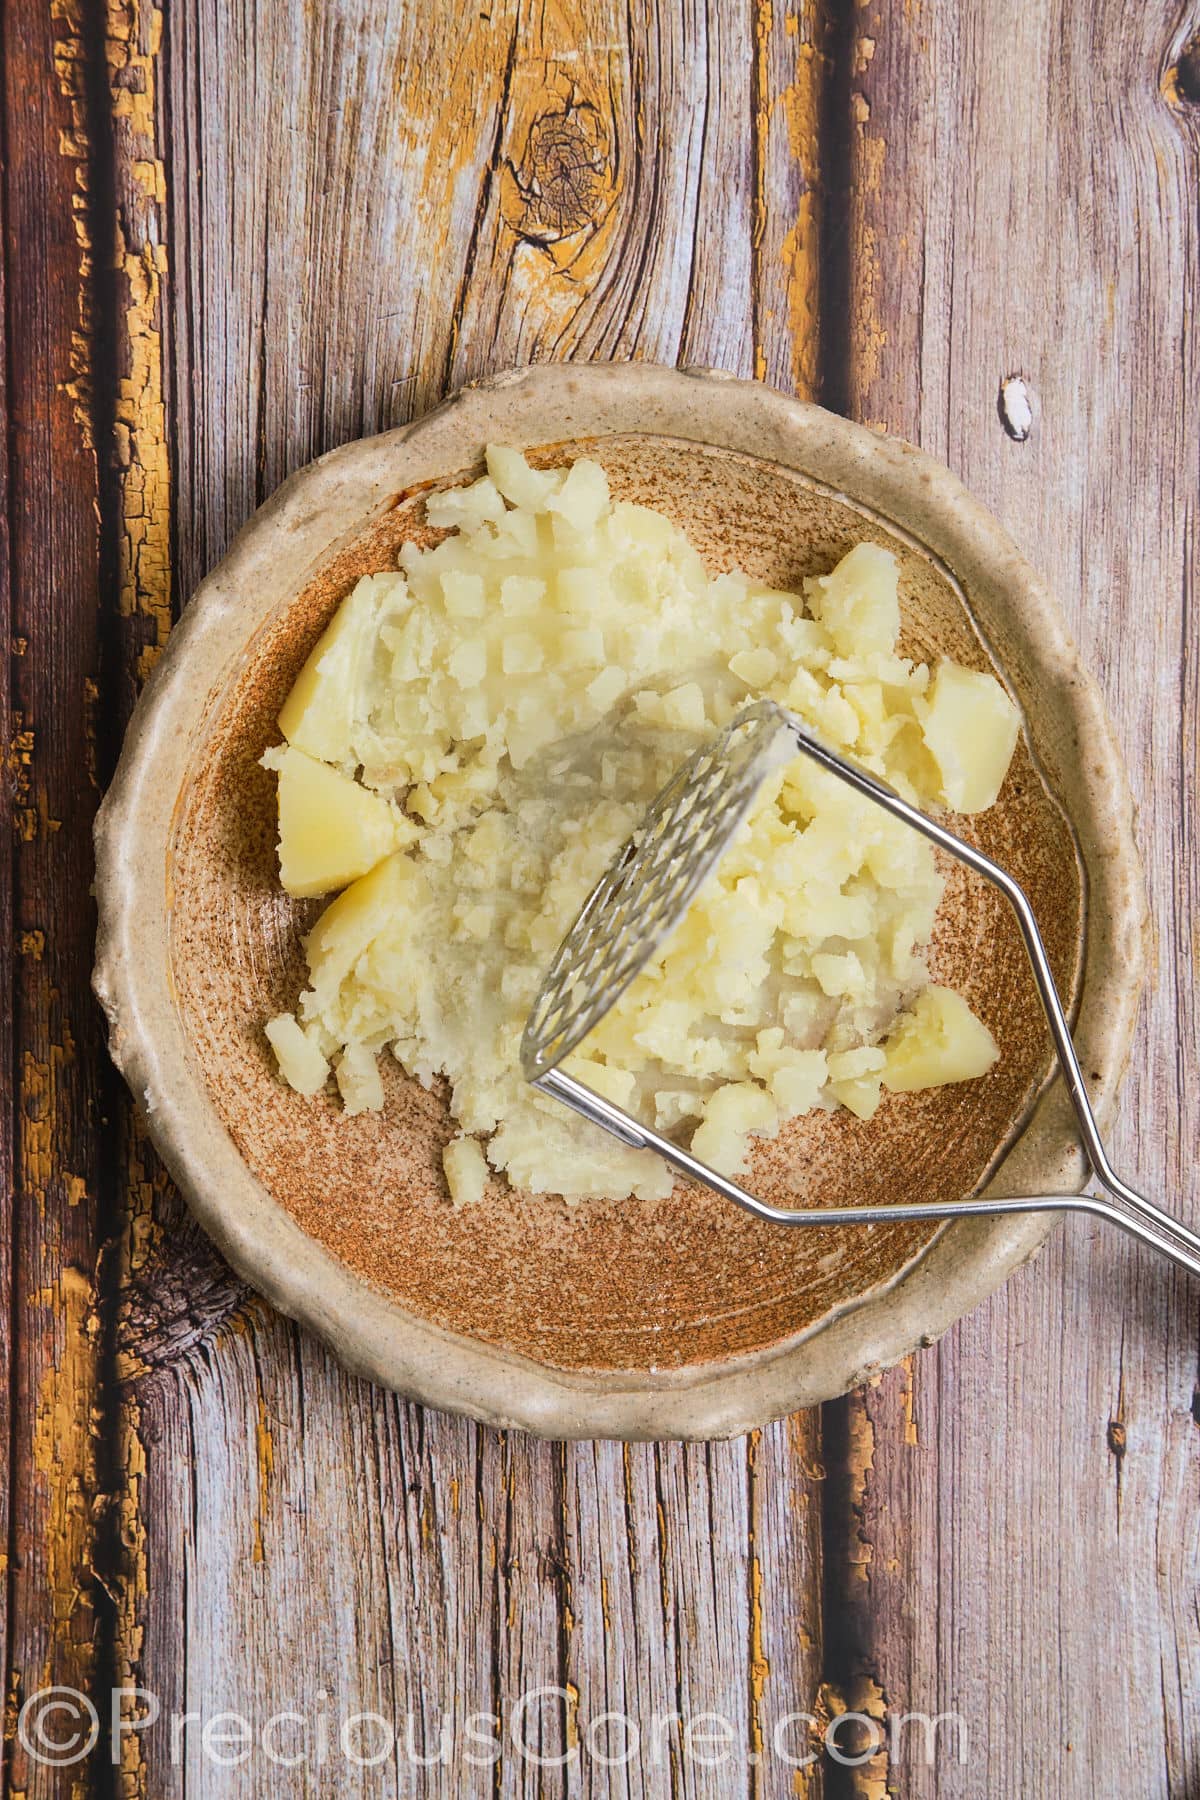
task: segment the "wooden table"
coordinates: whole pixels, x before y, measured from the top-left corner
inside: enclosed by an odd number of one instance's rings
[[[329,446],[412,418],[461,381],[528,359],[606,357],[718,366],[817,398],[941,455],[997,512],[1056,587],[1113,710],[1138,797],[1159,952],[1115,1138],[1118,1161],[1197,1220],[1200,643],[1193,616],[1198,561],[1200,15],[1190,0],[691,0],[645,8],[604,1],[327,0],[327,4],[18,0],[3,16],[6,503],[0,514],[11,645],[8,772],[16,816],[0,893],[19,955],[0,1009],[14,1125],[0,1260],[4,1423],[6,1794],[184,1795],[1179,1796],[1200,1794],[1200,1403],[1196,1287],[1102,1230],[1076,1224],[940,1345],[843,1400],[730,1443],[692,1446],[547,1445],[420,1410],[359,1382],[238,1285],[184,1216],[109,1063],[88,985],[92,938],[90,823],[132,703],[181,602],[280,478]],[[96,1695],[99,1743],[65,1772],[31,1756],[38,1691],[55,1682]],[[885,1746],[854,1767],[818,1750],[828,1718],[848,1708],[881,1722]],[[153,1692],[161,1715],[108,1754],[111,1689]],[[382,1726],[341,1723],[376,1709],[399,1730],[397,1754],[369,1768]],[[503,1716],[497,1753],[463,1736],[468,1713]],[[959,1715],[936,1729],[932,1761],[906,1713]],[[882,1733],[853,1720],[836,1741],[852,1756]],[[525,1754],[509,1733],[520,1695],[545,1687],[524,1713]]]

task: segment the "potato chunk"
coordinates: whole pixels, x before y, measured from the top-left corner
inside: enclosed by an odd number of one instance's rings
[[[463,1135],[452,1140],[443,1150],[443,1167],[452,1202],[457,1208],[478,1203],[483,1197],[487,1175],[487,1164],[479,1143],[475,1137]]]
[[[980,1077],[993,1067],[1000,1053],[991,1032],[955,990],[933,984],[921,993],[908,1013],[903,1016],[887,1042],[883,1084],[892,1091],[912,1091]]]
[[[379,622],[384,608],[402,608],[408,605],[407,589],[404,577],[396,572],[362,577],[336,614],[306,662],[279,714],[279,728],[291,745],[331,764],[356,760],[350,751],[362,701],[362,691],[367,669],[373,658]]]
[[[862,1046],[858,1048],[829,1056],[830,1087],[837,1099],[859,1118],[865,1121],[872,1118],[879,1106],[882,1073],[886,1065],[885,1053],[876,1047]]]
[[[571,466],[559,490],[548,497],[546,505],[548,511],[564,520],[582,534],[589,532],[609,508],[609,493],[607,477],[599,464],[583,458]]]
[[[839,654],[848,657],[893,650],[899,631],[898,568],[894,555],[880,546],[863,542],[848,552],[831,573],[806,584],[812,611],[824,627]]]
[[[279,856],[282,885],[288,893],[298,897],[317,896],[337,890],[367,872],[399,846],[415,839],[417,830],[399,817],[387,801],[344,773],[289,745],[267,752],[262,762],[278,772]]]
[[[954,811],[969,814],[984,810],[995,802],[1012,758],[1019,729],[1019,712],[998,681],[990,673],[969,670],[947,661],[940,663],[927,699],[917,705],[924,742],[938,767],[942,785],[940,798]]]
[[[540,508],[559,487],[563,479],[561,471],[543,471],[532,469],[521,452],[505,446],[490,445],[486,452],[488,472],[500,493],[515,506],[533,509]]]
[[[402,853],[395,853],[352,884],[328,906],[304,941],[312,983],[318,994],[332,995],[373,941],[403,910],[407,889],[414,879],[412,867]]]
[[[274,1052],[281,1075],[293,1089],[306,1096],[313,1096],[324,1087],[329,1074],[328,1062],[291,1013],[283,1013],[266,1022],[264,1030]]]
[[[361,1044],[350,1044],[338,1061],[335,1075],[346,1113],[351,1116],[366,1111],[379,1111],[383,1105],[383,1088],[376,1055]]]
[[[732,1176],[743,1171],[747,1163],[748,1136],[753,1133],[765,1133],[774,1130],[778,1123],[778,1111],[770,1095],[753,1082],[728,1083],[717,1089],[707,1104],[703,1121],[694,1132],[691,1148],[694,1155],[721,1173]]]

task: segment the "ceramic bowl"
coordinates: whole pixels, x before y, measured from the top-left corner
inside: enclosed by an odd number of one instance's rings
[[[453,1130],[445,1098],[390,1069],[385,1112],[347,1119],[334,1099],[304,1099],[279,1084],[261,1024],[302,986],[301,937],[319,903],[290,902],[277,883],[273,779],[258,765],[282,699],[325,623],[360,573],[393,565],[400,542],[422,532],[425,493],[472,476],[490,439],[519,445],[552,462],[586,452],[606,465],[614,491],[663,509],[681,524],[714,570],[734,566],[789,588],[864,537],[891,546],[902,564],[903,651],[996,669],[1021,705],[1026,731],[998,804],[966,829],[1025,884],[1041,920],[1099,1115],[1108,1113],[1128,1050],[1142,970],[1145,911],[1127,784],[1105,713],[1048,593],[997,524],[945,469],[916,450],[749,382],[638,365],[534,367],[462,391],[415,425],[336,450],[291,478],[251,521],[191,602],[139,704],[97,830],[100,927],[96,987],[110,1021],[110,1048],[144,1110],[154,1140],[196,1214],[237,1270],[277,1306],[322,1334],[351,1368],[429,1403],[553,1436],[698,1437],[730,1434],[833,1395],[937,1336],[1038,1249],[1054,1216],[811,1230],[771,1227],[682,1182],[667,1201],[567,1204],[493,1185],[480,1206],[454,1211],[445,1196],[439,1153]],[[769,1200],[793,1204],[959,1196],[990,1181],[1002,1192],[1069,1192],[1084,1172],[1016,929],[997,897],[953,863],[933,949],[934,974],[961,990],[995,1033],[1003,1058],[987,1080],[888,1099],[867,1125],[843,1111],[801,1119],[755,1150],[746,1185]]]

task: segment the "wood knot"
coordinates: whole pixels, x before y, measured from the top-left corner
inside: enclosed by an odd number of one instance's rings
[[[1174,65],[1168,68],[1163,84],[1163,90],[1169,102],[1176,106],[1200,106],[1200,33],[1187,41]]]
[[[519,165],[510,165],[516,191],[515,204],[506,209],[510,226],[521,237],[544,246],[598,227],[608,207],[610,191],[608,145],[599,113],[590,103],[573,98],[562,110],[542,112],[531,123]]]
[[[123,1380],[139,1383],[182,1361],[210,1342],[252,1299],[250,1290],[234,1275],[196,1225],[187,1219],[149,1260],[126,1289],[118,1337],[118,1364]]]
[[[1177,64],[1176,77],[1177,86],[1181,99],[1190,104],[1200,104],[1200,35],[1192,39],[1186,44]]]

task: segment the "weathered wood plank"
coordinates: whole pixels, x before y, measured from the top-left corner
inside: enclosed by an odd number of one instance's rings
[[[179,586],[186,591],[281,475],[333,442],[404,420],[459,380],[536,355],[635,355],[754,368],[757,294],[771,354],[812,380],[816,266],[813,117],[770,89],[774,68],[793,70],[815,30],[728,7],[642,20],[610,6],[371,12],[344,3],[321,20],[197,3],[169,19],[171,314]],[[315,1345],[258,1308],[210,1341],[172,1297],[169,1257],[141,1273],[126,1351],[146,1455],[143,1516],[149,1596],[139,1674],[169,1712],[237,1707],[256,1719],[289,1704],[314,1716],[323,1684],[330,1711],[380,1708],[427,1755],[472,1712],[499,1718],[500,1762],[491,1766],[483,1718],[479,1766],[434,1764],[420,1776],[427,1793],[727,1793],[730,1780],[769,1794],[771,1773],[744,1760],[778,1716],[814,1705],[820,1641],[815,1438],[812,1423],[710,1450],[543,1445],[414,1410],[343,1376]],[[229,1792],[193,1741],[174,1764],[163,1722],[143,1738],[144,1765],[154,1794]],[[738,1740],[726,1769],[684,1757],[678,1715],[726,1713]],[[545,1755],[573,1757],[558,1773],[520,1756],[510,1736],[516,1702],[537,1687],[561,1690],[530,1711],[524,1737]],[[593,1722],[612,1709],[631,1713],[642,1739],[626,1767],[603,1766],[622,1745]],[[273,1793],[314,1792],[312,1768],[272,1771]],[[376,1791],[377,1777],[339,1764],[339,1792]],[[283,1693],[280,1666],[300,1670]]]
[[[825,178],[832,151],[826,140],[829,110],[834,97],[833,62],[834,30],[829,6],[762,6],[755,17],[750,123],[753,158],[753,199],[750,284],[755,377],[806,399],[820,399],[829,337],[822,299],[822,283],[829,263],[842,260],[829,241],[838,238]]]
[[[106,1076],[88,985],[94,923],[86,897],[91,876],[90,819],[97,799],[95,703],[99,676],[97,486],[88,367],[94,265],[88,199],[88,111],[81,21],[71,6],[4,15],[3,80],[6,119],[3,215],[6,279],[7,627],[12,656],[6,740],[7,784],[13,800],[9,888],[17,961],[6,1027],[11,1026],[12,1178],[4,1187],[5,1377],[5,1583],[7,1591],[5,1781],[31,1797],[84,1792],[98,1755],[87,1755],[88,1720],[78,1711],[44,1716],[34,1695],[54,1684],[87,1692],[96,1667],[104,1600],[95,1580],[101,1476],[92,1421],[102,1392],[94,1270],[104,1214],[102,1143]],[[39,1715],[49,1738],[85,1754],[65,1774],[24,1747],[39,1742]]]
[[[160,81],[162,12],[147,0],[113,0],[103,11],[103,42],[93,47],[97,87],[102,76],[108,134],[95,174],[108,234],[104,329],[96,356],[107,442],[101,445],[101,509],[104,575],[116,604],[105,626],[105,708],[114,733],[110,754],[172,626],[171,479],[167,434],[164,282],[168,275]],[[126,1314],[142,1270],[167,1237],[174,1250],[179,1205],[128,1094],[117,1083],[110,1154],[116,1169],[118,1227],[102,1267],[112,1319],[108,1363],[114,1390],[106,1424],[105,1457],[111,1491],[105,1579],[115,1615],[100,1684],[108,1722],[108,1758],[115,1790],[130,1797],[147,1793],[140,1719],[149,1706],[130,1698],[118,1706],[115,1727],[111,1692],[143,1687],[142,1651],[149,1609],[143,1492],[146,1452],[138,1406],[124,1382],[128,1364],[121,1340],[129,1336]],[[158,1350],[152,1336],[143,1354]]]
[[[1184,37],[1174,8],[1003,3],[954,11],[919,3],[899,11],[871,6],[857,13],[852,94],[850,405],[945,457],[998,513],[1057,588],[1109,700],[1133,775],[1158,937],[1158,960],[1113,1140],[1117,1161],[1195,1220],[1197,892],[1196,750],[1199,699],[1194,628],[1195,482],[1200,456],[1200,364],[1195,353],[1197,122],[1169,72]],[[1070,1225],[1039,1260],[932,1352],[847,1404],[835,1422],[857,1477],[850,1528],[861,1553],[845,1566],[846,1678],[867,1683],[881,1709],[960,1712],[969,1733],[969,1761],[959,1766],[951,1738],[926,1768],[916,1737],[889,1777],[908,1794],[1194,1792],[1200,1775],[1196,1594],[1200,1576],[1195,1290],[1109,1232]],[[1033,429],[1019,442],[997,411],[1002,380],[1027,382]]]
[[[779,1770],[765,1767],[775,1725],[789,1711],[809,1709],[816,1691],[820,1635],[812,1461],[803,1421],[797,1436],[782,1425],[761,1437],[708,1447],[581,1445],[568,1447],[574,1494],[568,1494],[573,1621],[569,1680],[580,1689],[579,1716],[588,1749],[616,1759],[632,1748],[622,1791],[651,1797],[663,1792],[720,1796],[743,1784],[750,1794],[774,1792]],[[728,1762],[700,1762],[686,1722],[714,1712],[729,1724],[735,1747]],[[602,1766],[591,1768],[583,1792],[613,1791]],[[608,1712],[633,1721],[633,1732],[617,1722],[601,1730],[600,1719]],[[784,1731],[778,1740],[791,1757],[795,1740]],[[716,1743],[703,1754],[718,1757]]]
[[[485,183],[447,382],[451,386],[508,364],[575,356],[697,362],[750,373],[752,357],[750,287],[752,228],[750,17],[744,7],[688,6],[642,15],[603,5],[524,9],[513,28],[508,104],[498,140],[497,180]],[[586,163],[591,179],[581,183],[572,170]]]
[[[15,1120],[18,1112],[19,1077],[15,1054],[15,971],[17,956],[36,954],[38,938],[17,936],[14,914],[15,833],[6,827],[0,847],[0,941],[6,952],[0,959],[0,1106],[5,1120]],[[10,1333],[0,1333],[0,1481],[0,1629],[0,1649],[6,1681],[10,1670],[8,1581],[12,1539],[14,1374]],[[10,472],[7,456],[0,459],[0,634],[10,649],[0,670],[0,716],[3,720],[6,795],[14,793],[16,782],[14,745],[15,723],[10,664],[21,651],[13,620],[13,573],[9,526]],[[3,1196],[3,1225],[0,1231],[0,1317],[13,1318],[13,1246],[17,1169],[14,1131],[0,1131],[0,1192]],[[10,414],[8,383],[8,301],[5,257],[0,257],[0,318],[3,322],[0,418],[7,424]],[[7,193],[3,212],[5,250],[9,243]]]
[[[17,936],[15,913],[15,834],[6,824],[0,849],[0,940],[5,952],[0,958],[0,1103],[5,1121],[17,1120],[19,1095],[15,1018],[17,958],[37,953],[41,942],[35,934]],[[11,494],[9,458],[0,456],[0,636],[9,649],[0,672],[0,716],[3,720],[5,793],[15,799],[19,768],[11,674],[13,660],[25,650],[14,629],[12,545],[9,525]],[[14,1373],[10,1332],[0,1333],[0,1456],[0,1650],[7,1683],[11,1665],[9,1639],[9,1575],[12,1540]],[[15,1131],[0,1130],[0,1189],[3,1211],[0,1233],[0,1317],[13,1318],[14,1248],[17,1171]],[[10,208],[5,190],[1,215],[5,253],[0,259],[0,317],[3,321],[0,366],[0,418],[7,424],[10,417],[7,260]]]

